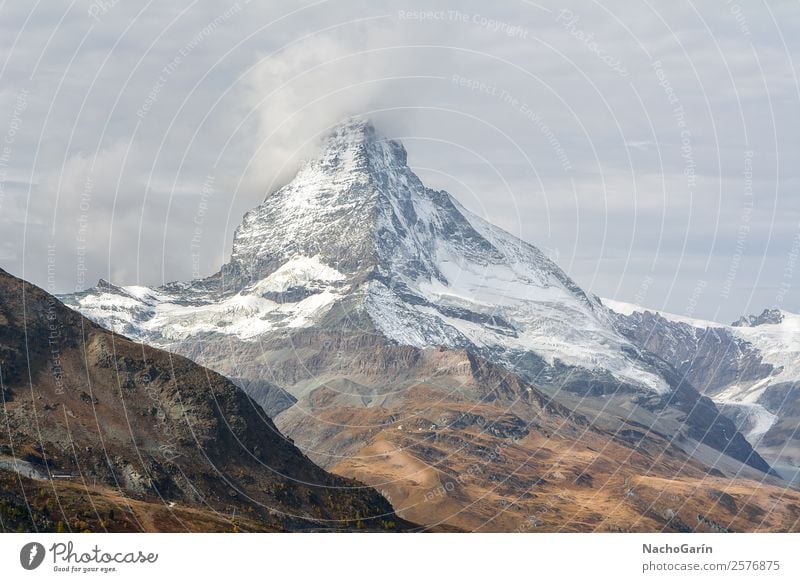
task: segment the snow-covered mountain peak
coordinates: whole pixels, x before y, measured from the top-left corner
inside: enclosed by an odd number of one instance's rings
[[[295,256],[321,256],[324,262],[350,274],[369,272],[379,261],[376,232],[385,223],[401,224],[397,216],[413,209],[413,196],[427,193],[425,188],[407,165],[406,151],[400,142],[384,138],[369,121],[355,117],[335,127],[323,141],[318,156],[304,163],[292,181],[266,197],[261,205],[246,214],[235,234],[232,258],[227,272],[237,280],[237,287],[261,279]]]
[[[300,170],[298,177],[302,178],[309,174],[323,172],[330,175],[339,174],[355,174],[367,172],[376,173],[401,170],[407,166],[407,154],[405,148],[399,141],[387,139],[379,133],[370,121],[356,117],[341,123],[334,127],[325,137],[317,157],[307,161]]]
[[[170,285],[150,293],[106,287],[68,299],[89,316],[160,345],[211,333],[232,334],[242,341],[331,322],[354,321],[357,329],[373,329],[390,341],[422,348],[440,346],[473,350],[532,378],[584,382],[568,368],[588,369],[599,389],[610,390],[619,382],[662,392],[669,390],[665,381],[613,327],[610,313],[595,297],[588,295],[538,249],[465,209],[448,193],[427,188],[407,164],[406,152],[401,143],[382,137],[367,120],[351,119],[333,129],[323,142],[318,157],[305,163],[294,178],[246,214],[236,231],[231,259],[217,275],[202,281]]]
[[[405,148],[400,142],[382,137],[368,120],[354,118],[336,126],[325,139],[317,157],[305,163],[293,180],[267,197],[261,205],[246,214],[235,234],[231,262],[223,272],[236,278],[235,291],[262,279],[297,256],[314,257],[348,275],[375,276],[400,280],[405,284],[426,280],[448,285],[465,272],[507,267],[514,271],[516,280],[542,287],[566,287],[587,305],[593,304],[574,283],[536,248],[508,234],[469,212],[447,193],[427,188],[408,166]]]

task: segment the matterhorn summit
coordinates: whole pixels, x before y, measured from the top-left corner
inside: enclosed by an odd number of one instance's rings
[[[400,142],[383,137],[368,120],[354,118],[337,125],[324,139],[318,157],[305,163],[289,183],[266,197],[262,204],[247,213],[235,233],[231,259],[218,273],[206,279],[156,288],[115,286],[104,282],[95,289],[67,297],[67,302],[99,322],[132,337],[181,352],[187,343],[216,336],[251,342],[303,328],[328,325],[349,326],[382,335],[391,342],[420,348],[439,347],[471,349],[533,379],[552,381],[586,380],[586,374],[563,373],[577,367],[595,374],[592,384],[611,391],[622,385],[664,393],[669,387],[652,366],[638,357],[637,349],[614,330],[608,312],[597,299],[587,294],[538,249],[466,210],[447,192],[428,189],[407,164],[406,150]]]

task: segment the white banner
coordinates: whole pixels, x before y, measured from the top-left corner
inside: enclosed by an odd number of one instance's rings
[[[0,570],[3,580],[173,580],[250,580],[255,574],[258,580],[382,581],[403,580],[598,580],[743,580],[799,580],[798,553],[800,538],[795,534],[320,534],[7,534],[0,536]]]

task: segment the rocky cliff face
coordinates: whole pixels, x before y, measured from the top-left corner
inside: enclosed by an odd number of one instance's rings
[[[382,496],[358,483],[334,476],[320,469],[283,437],[257,404],[225,378],[182,357],[132,342],[101,328],[38,289],[0,270],[0,346],[3,401],[0,456],[8,461],[3,469],[14,469],[16,459],[23,461],[25,477],[43,479],[56,475],[94,488],[97,497],[107,499],[115,490],[122,506],[129,495],[135,503],[163,509],[179,505],[185,520],[187,507],[200,512],[199,519],[235,527],[235,517],[218,519],[214,514],[234,515],[237,511],[249,528],[275,530],[386,528],[388,523],[405,527]],[[50,527],[58,520],[69,524],[73,515],[54,515]],[[180,519],[164,525],[165,529],[181,529]],[[91,511],[91,502],[87,500],[79,512]]]
[[[609,305],[618,310],[617,323],[619,330],[637,345],[655,354],[673,366],[681,376],[715,401],[722,412],[731,419],[760,453],[773,463],[781,474],[791,481],[798,481],[800,466],[800,440],[796,429],[800,420],[797,397],[800,392],[800,316],[779,310],[765,310],[758,316],[744,316],[729,326],[650,311],[642,307],[609,301]]]
[[[384,428],[395,423],[416,426],[417,407],[438,402],[444,385],[449,403],[440,417],[459,419],[466,402],[479,407],[494,390],[483,376],[475,378],[468,362],[483,362],[516,387],[506,407],[531,395],[585,419],[607,439],[623,430],[629,447],[654,439],[698,460],[706,468],[736,474],[743,463],[762,475],[770,469],[726,417],[665,363],[654,357],[616,327],[614,315],[595,297],[587,294],[539,250],[470,213],[447,193],[426,188],[408,166],[403,144],[381,137],[370,123],[353,119],[336,128],[324,142],[319,157],[307,163],[292,181],[247,214],[236,232],[231,260],[215,275],[204,280],[170,284],[156,289],[108,284],[63,299],[89,317],[131,337],[177,352],[234,378],[272,412],[277,412],[277,424],[317,461],[346,475],[355,469],[346,456],[399,443]],[[474,414],[484,420],[453,429],[439,453],[431,446],[419,461],[446,469],[448,448],[506,416],[504,410],[493,407]],[[489,465],[460,501],[465,502],[499,476]],[[513,413],[523,425],[535,422],[536,408]],[[363,478],[375,484],[369,463],[357,464]],[[437,369],[454,358],[462,364]]]
[[[742,383],[754,384],[776,373],[775,366],[764,361],[763,354],[753,345],[723,327],[700,327],[677,321],[671,321],[660,314],[647,311],[635,312],[619,318],[619,329],[635,343],[668,362],[695,387],[705,394],[714,396],[733,384]]]

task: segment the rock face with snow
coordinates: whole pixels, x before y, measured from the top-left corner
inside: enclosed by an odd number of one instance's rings
[[[108,284],[63,298],[68,305],[122,334],[185,355],[232,378],[276,417],[276,424],[318,463],[376,485],[373,469],[345,463],[361,450],[384,447],[413,426],[422,432],[450,427],[438,419],[421,426],[416,410],[428,400],[440,418],[461,418],[463,405],[482,406],[489,401],[516,409],[514,423],[530,424],[552,404],[591,420],[592,430],[609,431],[627,445],[641,447],[650,438],[677,447],[707,468],[736,473],[744,463],[759,471],[770,471],[729,419],[671,368],[617,328],[616,315],[584,291],[539,250],[467,211],[448,193],[427,188],[407,165],[406,151],[401,143],[381,137],[370,123],[356,119],[341,124],[326,139],[318,157],[302,166],[295,178],[246,215],[235,233],[232,257],[213,277],[152,288]],[[482,418],[481,428],[509,424],[501,409],[493,408],[468,414]],[[427,446],[410,464],[426,458],[436,467],[433,447]],[[398,433],[384,433],[389,426],[402,425]]]
[[[731,326],[736,327],[754,327],[765,324],[779,324],[783,322],[784,318],[784,314],[781,310],[775,309],[765,309],[762,313],[757,316],[751,315],[747,316],[743,316],[737,321],[732,323]]]
[[[774,464],[781,474],[792,480],[799,480],[800,462],[800,370],[800,315],[776,309],[766,309],[758,316],[744,316],[730,325],[686,318],[629,304],[606,300],[606,304],[617,312],[618,329],[636,344],[664,359],[699,390],[713,399],[725,415],[733,419],[755,448]]]

